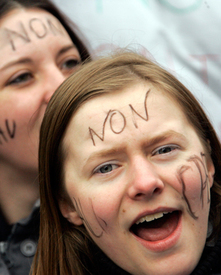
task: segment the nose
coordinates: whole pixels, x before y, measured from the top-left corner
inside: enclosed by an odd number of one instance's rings
[[[131,169],[132,175],[130,178],[130,183],[128,189],[128,195],[131,199],[136,200],[150,199],[154,196],[158,195],[162,192],[164,188],[164,184],[158,172],[156,167],[144,157],[138,157],[140,158],[136,158],[136,159],[132,165]]]
[[[59,68],[54,67],[56,68],[47,71],[47,76],[46,76],[43,89],[44,89],[44,95],[43,93],[44,101],[47,105],[51,97],[55,91],[66,78],[63,74],[59,69]]]

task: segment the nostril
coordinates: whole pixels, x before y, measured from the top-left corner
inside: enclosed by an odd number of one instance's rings
[[[160,188],[156,188],[153,193],[153,194],[157,194],[161,193],[161,189]]]
[[[136,194],[137,199],[138,198],[142,196],[144,194],[140,193],[137,193],[139,194]]]
[[[161,189],[160,188],[156,188],[154,189],[152,194],[160,194],[161,193]],[[145,194],[145,193],[137,193],[136,196],[136,198],[141,198],[146,195]]]
[[[132,199],[137,200],[141,200],[149,198],[153,196],[157,196],[161,194],[164,189],[164,184],[157,173],[152,173],[152,171],[148,172],[148,173],[147,177],[146,174],[138,171],[137,173],[132,180],[128,187],[128,196]],[[149,173],[151,172],[152,174]]]

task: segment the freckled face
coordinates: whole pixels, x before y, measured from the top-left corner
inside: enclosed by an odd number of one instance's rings
[[[171,99],[147,84],[140,84],[116,93],[108,94],[90,100],[80,108],[72,119],[67,131],[64,141],[64,147],[68,153],[64,166],[65,176],[65,186],[68,194],[75,206],[77,212],[63,205],[60,206],[62,214],[74,224],[79,225],[83,222],[93,240],[113,261],[131,274],[147,275],[152,274],[190,274],[198,262],[204,247],[206,238],[210,203],[209,192],[212,185],[213,166],[202,145],[196,133],[187,120],[177,104]]]
[[[55,89],[75,70],[80,58],[78,51],[70,38],[58,20],[48,12],[38,9],[17,9],[12,11],[0,20],[0,76],[0,154],[1,168],[4,170],[14,167],[17,169],[24,169],[28,172],[32,172],[37,173],[37,155],[40,125],[48,102]]]

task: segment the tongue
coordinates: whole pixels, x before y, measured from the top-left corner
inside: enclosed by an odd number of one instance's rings
[[[151,222],[145,222],[137,226],[135,230],[135,234],[139,237],[147,241],[157,241],[162,240],[168,237],[176,228],[178,223],[179,217],[178,213],[174,212],[166,215],[162,218],[158,219]]]

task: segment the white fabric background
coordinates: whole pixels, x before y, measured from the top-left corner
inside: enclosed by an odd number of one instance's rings
[[[221,0],[209,0],[205,1],[201,0],[53,0],[57,5],[76,23],[91,45],[93,55],[103,54],[117,47],[128,47],[137,51],[155,60],[178,77],[178,79],[191,90],[201,103],[204,109],[210,118],[221,140]]]

